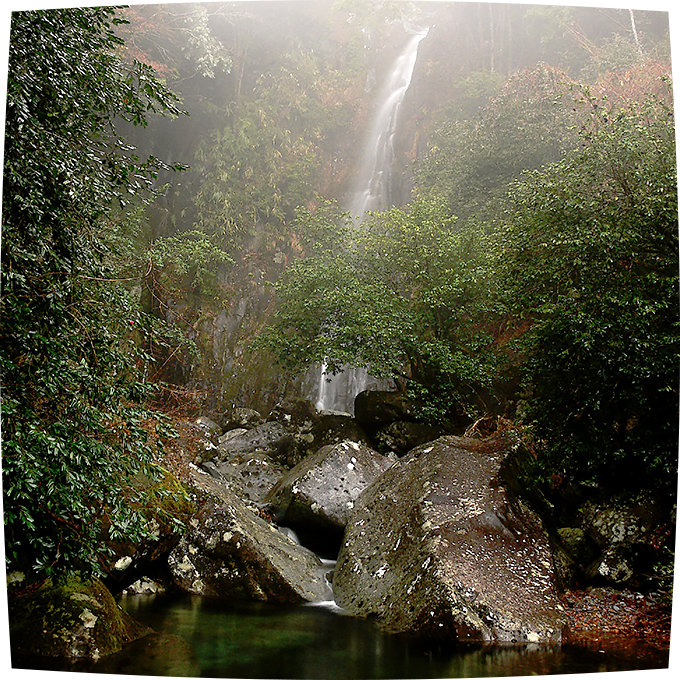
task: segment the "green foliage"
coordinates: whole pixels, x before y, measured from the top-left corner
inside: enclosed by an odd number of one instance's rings
[[[157,81],[150,68],[140,63],[124,64],[118,55],[122,43],[113,32],[119,20],[111,7],[13,13],[10,44],[3,197],[3,232],[0,360],[3,374],[2,414],[4,511],[7,561],[12,568],[33,568],[43,575],[99,569],[99,546],[104,519],[111,531],[135,538],[144,532],[144,518],[121,497],[121,485],[151,462],[151,454],[141,422],[145,416],[131,405],[147,389],[135,379],[136,348],[128,329],[137,312],[127,289],[117,279],[113,249],[124,242],[116,224],[105,219],[114,201],[128,207],[150,188],[162,163],[153,157],[142,162],[117,132],[118,123],[144,125],[152,113],[179,114],[176,98]]]
[[[325,64],[312,52],[298,49],[284,54],[276,71],[259,75],[252,97],[228,106],[224,116],[228,124],[212,131],[209,138],[200,144],[196,156],[196,167],[202,177],[201,188],[195,199],[197,226],[207,233],[214,234],[231,248],[238,249],[249,235],[280,232],[285,222],[292,219],[296,207],[311,202],[327,180],[333,137],[350,120],[349,107],[341,101],[343,89],[347,87],[346,76]]]
[[[451,120],[440,127],[435,134],[427,155],[417,166],[418,192],[445,196],[453,213],[463,220],[472,214],[481,215],[501,199],[508,185],[526,171],[560,159],[576,144],[575,126],[583,117],[584,97],[564,73],[552,67],[544,65],[511,75],[501,91],[476,118],[469,120]]]
[[[100,221],[100,229],[105,235],[110,248],[106,260],[110,272],[109,279],[123,285],[113,287],[109,294],[115,297],[115,307],[128,325],[128,334],[138,349],[137,363],[144,377],[154,381],[174,376],[179,373],[190,374],[192,366],[200,362],[200,350],[191,336],[196,313],[190,302],[198,300],[204,304],[211,300],[216,306],[224,302],[224,293],[219,279],[224,266],[232,264],[234,260],[214,243],[214,239],[197,230],[178,232],[171,236],[155,237],[142,205],[126,207],[124,211],[112,210],[106,220]]]
[[[514,189],[508,230],[502,234],[507,247],[503,272],[508,297],[517,313],[531,318],[534,326],[525,340],[532,354],[527,370],[530,395],[527,418],[532,425],[545,469],[577,480],[637,485],[673,485],[676,471],[678,395],[677,373],[680,344],[678,310],[678,237],[674,123],[670,96],[665,101],[655,98],[624,108],[606,110],[604,104],[594,108],[592,123],[583,130],[584,147],[560,163],[533,174]]]
[[[659,551],[659,555],[656,562],[653,567],[654,577],[659,583],[663,587],[667,589],[667,601],[669,606],[672,606],[672,590],[674,579],[675,555],[675,550],[668,546],[662,546]],[[673,516],[673,526],[675,523]],[[673,515],[676,515],[674,510]]]
[[[418,199],[406,209],[397,209],[375,214],[360,226],[353,226],[349,217],[327,203],[315,212],[300,210],[297,224],[307,243],[309,255],[290,266],[277,288],[282,303],[275,328],[270,333],[269,342],[282,362],[298,367],[325,360],[331,370],[347,364],[366,367],[372,374],[408,379],[424,403],[423,414],[434,420],[445,417],[449,407],[461,400],[470,409],[478,408],[477,387],[489,384],[493,370],[487,351],[491,336],[484,330],[483,320],[493,316],[488,285],[488,274],[493,254],[486,246],[489,238],[479,228],[458,229],[442,200]]]

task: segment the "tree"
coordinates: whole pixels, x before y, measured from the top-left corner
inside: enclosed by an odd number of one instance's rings
[[[535,173],[513,189],[507,229],[501,236],[506,245],[501,276],[508,284],[506,291],[516,313],[529,318],[534,325],[524,339],[531,356],[526,368],[529,393],[526,421],[533,429],[542,469],[568,480],[616,484],[634,489],[646,485],[674,491],[678,434],[678,360],[680,356],[680,320],[678,316],[678,235],[674,124],[670,87],[665,98],[655,97],[625,106],[609,107],[606,102],[594,102],[591,122],[582,132],[584,147],[562,162]]]
[[[394,377],[407,385],[422,404],[421,416],[430,420],[445,420],[461,408],[469,414],[488,408],[481,390],[489,386],[495,371],[489,351],[492,339],[489,323],[495,316],[487,284],[493,255],[484,232],[471,226],[459,229],[442,200],[416,199],[410,206],[374,214],[358,227],[332,204],[323,205],[315,211],[299,210],[297,223],[307,255],[290,266],[276,288],[281,302],[275,326],[269,333],[269,343],[281,361],[294,369],[325,361],[331,371],[346,365],[366,367],[373,375]]]
[[[468,120],[447,120],[434,134],[427,155],[418,163],[416,176],[419,193],[446,196],[451,211],[463,220],[472,214],[487,216],[505,193],[507,186],[524,172],[560,159],[578,143],[576,131],[589,101],[563,71],[544,65],[510,75],[502,89],[475,118]]]
[[[143,394],[135,372],[136,347],[128,329],[139,321],[139,308],[117,277],[113,263],[120,225],[110,218],[113,204],[128,208],[149,190],[162,163],[153,157],[141,161],[116,130],[122,125],[145,125],[153,113],[179,115],[178,99],[157,80],[151,68],[140,63],[124,63],[120,56],[121,41],[114,33],[120,21],[112,7],[13,12],[10,43],[2,216],[3,232],[0,355],[3,377],[2,411],[4,511],[7,561],[10,568],[32,568],[42,576],[100,569],[102,539],[138,536],[145,530],[143,512],[134,509],[135,497],[121,491],[122,484],[152,460],[140,412],[134,404]]]

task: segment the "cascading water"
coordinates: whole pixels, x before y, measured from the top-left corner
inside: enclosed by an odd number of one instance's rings
[[[416,61],[419,44],[429,31],[426,30],[413,35],[407,44],[405,49],[396,60],[379,97],[380,104],[376,111],[357,175],[357,181],[349,208],[354,218],[360,222],[368,211],[385,209],[394,205],[392,187],[394,157],[394,139],[396,134],[401,104],[410,85]]]
[[[364,152],[356,175],[357,181],[348,203],[350,212],[357,224],[361,222],[368,211],[381,210],[394,206],[392,186],[394,158],[394,141],[398,123],[400,109],[406,93],[410,85],[417,58],[418,46],[429,31],[423,30],[412,35],[403,51],[395,61],[378,98],[378,104],[364,148]],[[335,375],[327,373],[327,367],[324,363],[320,368],[316,406],[320,410],[335,410],[353,414],[355,396],[360,392],[370,388],[376,389],[387,386],[374,378],[364,368],[348,368]]]

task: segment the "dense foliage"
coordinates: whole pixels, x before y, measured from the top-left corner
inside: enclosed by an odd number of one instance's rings
[[[122,284],[115,249],[125,242],[122,224],[111,211],[114,202],[127,208],[151,187],[161,163],[153,157],[141,161],[117,130],[122,125],[144,126],[153,113],[179,114],[178,101],[143,63],[125,63],[120,57],[121,42],[114,32],[119,20],[111,8],[16,12],[12,17],[4,159],[2,222],[2,302],[0,322],[0,357],[3,383],[2,412],[4,513],[7,561],[10,568],[32,567],[43,574],[100,568],[100,540],[142,535],[145,517],[133,509],[135,497],[123,494],[122,485],[152,459],[142,426],[143,414],[133,405],[143,394],[135,372],[136,347],[129,329],[139,321],[139,307]]]
[[[320,211],[305,214],[297,227],[314,240],[307,257],[290,268],[277,287],[283,304],[272,334],[273,346],[285,362],[326,361],[331,366],[362,365],[379,375],[399,376],[423,406],[420,416],[446,423],[460,408],[470,416],[502,412],[522,423],[538,458],[537,474],[553,481],[597,482],[635,489],[643,485],[662,485],[672,496],[677,465],[678,415],[677,367],[680,354],[678,315],[678,240],[675,130],[670,79],[653,64],[620,80],[602,79],[603,98],[545,66],[514,75],[477,119],[447,122],[419,169],[417,197],[410,205],[377,214],[355,228]]]
[[[678,312],[678,233],[675,134],[671,97],[653,98],[612,110],[600,102],[587,129],[582,132],[584,145],[562,162],[535,173],[512,189],[501,270],[514,311],[533,320],[533,327],[524,339],[531,351],[527,377],[530,395],[526,417],[553,473],[582,480],[595,480],[633,487],[643,483],[674,487],[678,436],[678,360],[680,356],[680,318]]]
[[[330,0],[326,2],[159,5],[14,13],[10,47],[3,199],[1,335],[3,475],[8,564],[50,573],[99,568],[103,537],[140,536],[145,522],[128,481],[151,461],[146,416],[137,406],[152,379],[210,388],[218,400],[248,404],[267,389],[276,398],[285,382],[313,363],[366,365],[376,375],[393,376],[419,400],[421,418],[446,424],[490,414],[507,414],[526,426],[541,473],[558,479],[636,485],[673,477],[677,447],[677,197],[673,116],[663,13],[620,10],[471,3],[391,3],[380,0]],[[405,99],[396,147],[402,166],[413,159],[414,200],[354,225],[335,202],[347,190],[381,76],[410,22],[432,24],[415,69],[416,97]],[[278,358],[243,351],[276,309],[278,318],[259,344]],[[157,150],[192,167],[179,175],[155,157]],[[179,116],[178,100],[157,78],[166,77],[192,116]]]
[[[422,199],[414,201],[407,209],[395,208],[356,225],[333,204],[299,212],[297,227],[307,242],[308,256],[291,265],[276,289],[283,302],[278,317],[278,327],[269,335],[269,343],[281,360],[297,366],[325,361],[331,371],[340,370],[343,365],[363,366],[376,375],[396,377],[400,384],[406,384],[422,403],[422,415],[443,421],[462,404],[471,414],[487,408],[479,389],[489,385],[495,368],[487,350],[492,338],[483,325],[494,320],[487,278],[491,270],[492,254],[483,230],[460,230],[442,200]]]

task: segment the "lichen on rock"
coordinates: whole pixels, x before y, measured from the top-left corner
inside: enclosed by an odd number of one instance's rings
[[[325,579],[325,571],[321,560],[310,551],[296,543],[270,523],[258,515],[255,508],[236,496],[232,491],[209,476],[195,471],[194,484],[205,495],[201,510],[190,520],[187,533],[171,553],[168,562],[175,583],[182,589],[192,593],[219,598],[237,598],[279,602],[323,601],[330,598],[330,589]]]

